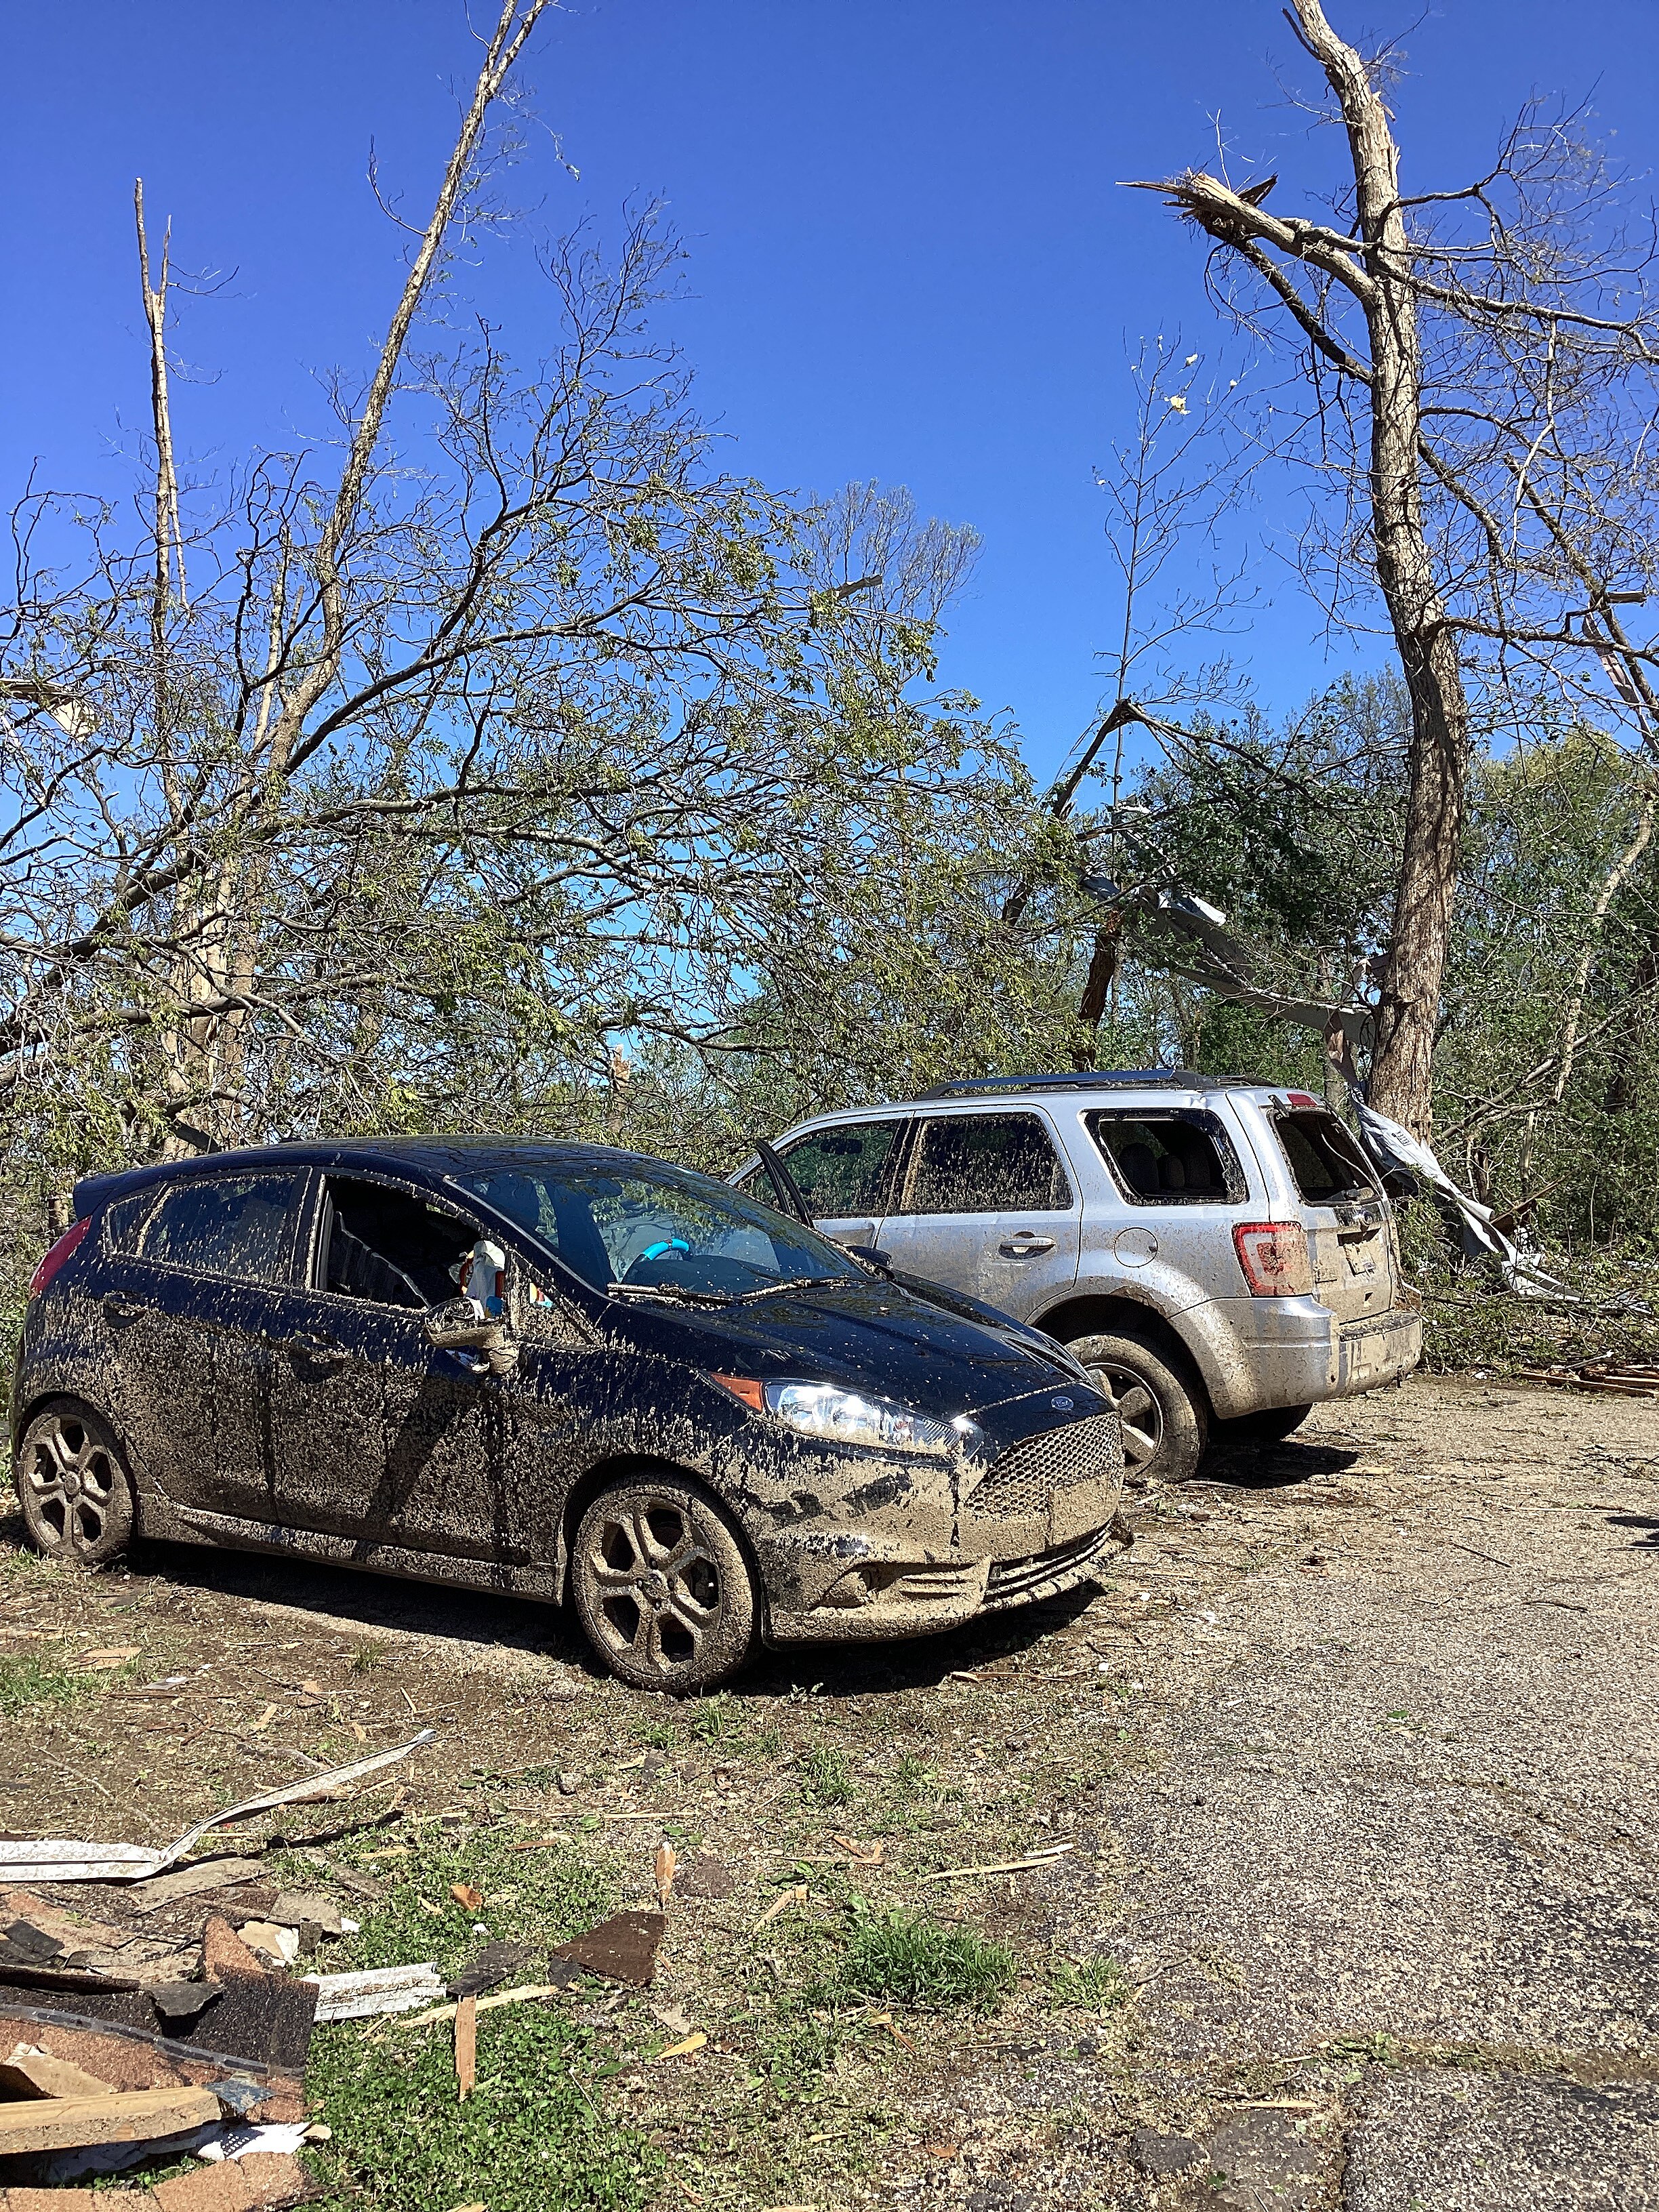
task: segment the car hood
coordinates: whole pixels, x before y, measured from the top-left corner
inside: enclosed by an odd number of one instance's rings
[[[611,1301],[612,1321],[638,1346],[709,1370],[770,1379],[824,1381],[899,1401],[934,1418],[947,1419],[1067,1382],[1065,1365],[1020,1343],[1012,1321],[1007,1331],[951,1313],[897,1284],[872,1279],[823,1288],[781,1292],[751,1304],[703,1310],[639,1302]]]

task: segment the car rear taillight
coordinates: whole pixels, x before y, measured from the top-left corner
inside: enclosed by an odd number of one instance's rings
[[[39,1264],[29,1283],[28,1296],[33,1298],[43,1291],[79,1246],[91,1224],[88,1218],[78,1220],[52,1245]]]
[[[1306,1235],[1300,1224],[1260,1223],[1234,1225],[1233,1240],[1244,1277],[1252,1296],[1303,1296],[1311,1293],[1313,1284]]]

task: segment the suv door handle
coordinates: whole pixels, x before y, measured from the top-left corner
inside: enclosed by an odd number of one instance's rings
[[[1030,1256],[1054,1250],[1054,1238],[1022,1230],[1004,1241],[1000,1249],[1014,1256]]]
[[[105,1316],[112,1323],[130,1323],[151,1310],[144,1302],[128,1297],[118,1292],[110,1292],[105,1296],[102,1302]]]
[[[292,1347],[317,1364],[336,1366],[344,1364],[351,1356],[349,1351],[331,1338],[319,1332],[307,1331],[296,1334],[291,1340]]]

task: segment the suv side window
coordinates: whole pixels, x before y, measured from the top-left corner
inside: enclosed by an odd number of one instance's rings
[[[1172,1109],[1165,1111],[1103,1109],[1087,1115],[1086,1122],[1123,1195],[1133,1203],[1161,1205],[1241,1203],[1249,1194],[1236,1150],[1218,1116],[1203,1110]]]
[[[140,1194],[143,1203],[125,1201],[110,1231],[116,1249],[136,1253],[145,1260],[232,1279],[271,1283],[289,1280],[293,1231],[303,1182],[296,1176],[268,1174],[221,1178],[204,1177],[167,1185],[160,1194]]]
[[[1069,1182],[1045,1123],[1035,1115],[997,1114],[943,1115],[921,1123],[900,1212],[916,1215],[986,1213],[1014,1211],[1050,1212],[1070,1209],[1073,1201]]]
[[[885,1212],[890,1177],[898,1140],[905,1124],[902,1116],[855,1124],[847,1124],[809,1133],[781,1152],[813,1216],[825,1218]],[[763,1172],[755,1187],[757,1194],[770,1196]]]
[[[421,1312],[458,1294],[460,1268],[475,1240],[477,1230],[463,1218],[392,1186],[332,1175],[327,1178],[315,1269],[316,1286],[334,1294]]]

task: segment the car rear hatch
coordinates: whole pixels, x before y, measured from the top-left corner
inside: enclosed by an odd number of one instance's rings
[[[1264,1109],[1302,1206],[1316,1295],[1343,1323],[1359,1322],[1390,1313],[1397,1303],[1399,1276],[1398,1252],[1391,1209],[1351,1132],[1328,1109],[1292,1097],[1288,1103],[1276,1100]]]

